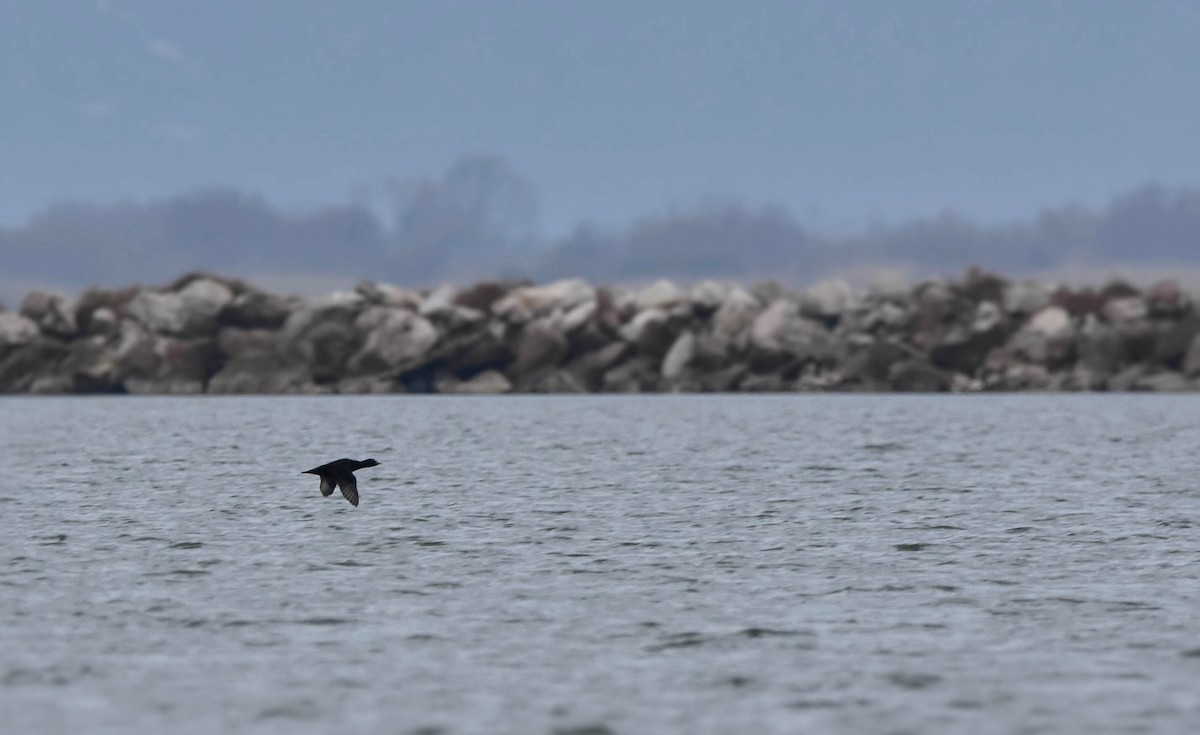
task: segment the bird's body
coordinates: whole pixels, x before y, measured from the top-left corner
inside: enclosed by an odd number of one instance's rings
[[[353,506],[357,506],[359,501],[356,478],[353,474],[354,470],[375,466],[379,464],[375,459],[357,460],[342,458],[303,472],[302,474],[312,474],[317,475],[321,478],[320,489],[323,496],[331,495],[335,487],[340,489],[343,495]]]

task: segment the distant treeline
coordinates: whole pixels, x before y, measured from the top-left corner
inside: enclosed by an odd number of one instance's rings
[[[1200,189],[1148,185],[1117,197],[1100,211],[1076,205],[1047,208],[1028,219],[997,226],[977,224],[951,212],[905,223],[875,226],[854,236],[835,236],[808,229],[785,209],[726,202],[702,204],[688,210],[642,217],[623,229],[582,225],[565,237],[550,241],[537,236],[534,189],[499,159],[474,155],[457,161],[444,176],[389,185],[385,206],[345,202],[298,212],[283,211],[261,197],[227,189],[210,189],[153,201],[110,204],[65,203],[53,205],[20,227],[0,228],[0,278],[80,285],[166,280],[189,269],[233,273],[331,273],[422,286],[446,279],[518,276],[541,280],[577,275],[599,281],[653,278],[758,277],[809,279],[823,272],[863,264],[908,267],[919,271],[956,272],[973,263],[1012,274],[1053,268],[1066,263],[1180,264],[1194,261],[1200,240]]]

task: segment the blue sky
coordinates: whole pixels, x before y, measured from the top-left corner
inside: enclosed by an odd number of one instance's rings
[[[386,180],[438,175],[466,152],[499,155],[536,187],[541,231],[556,234],[583,220],[620,224],[639,214],[692,204],[711,196],[788,206],[800,219],[830,229],[931,214],[948,206],[985,221],[1026,215],[1040,207],[1074,201],[1096,205],[1141,183],[1196,184],[1200,167],[1200,3],[1087,1],[747,2],[386,1],[226,0],[186,3],[145,0],[0,0],[0,225],[16,225],[57,199],[105,202],[166,196],[209,185],[237,187],[293,208],[379,194]]]

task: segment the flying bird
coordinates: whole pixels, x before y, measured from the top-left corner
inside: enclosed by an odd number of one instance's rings
[[[342,458],[303,472],[302,474],[312,474],[320,476],[320,488],[322,495],[328,497],[333,493],[335,486],[340,489],[343,495],[352,505],[357,507],[359,503],[357,484],[353,471],[364,468],[375,466],[379,464],[375,459],[355,460],[346,458]]]

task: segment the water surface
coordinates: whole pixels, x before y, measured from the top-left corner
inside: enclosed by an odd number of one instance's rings
[[[0,719],[4,732],[221,733],[431,733],[1184,732],[1200,730],[1200,476],[1200,397],[1152,396],[743,396],[533,397],[11,398],[0,408]],[[319,496],[316,479],[299,471],[340,456],[375,457],[382,465],[358,472],[362,506]]]

